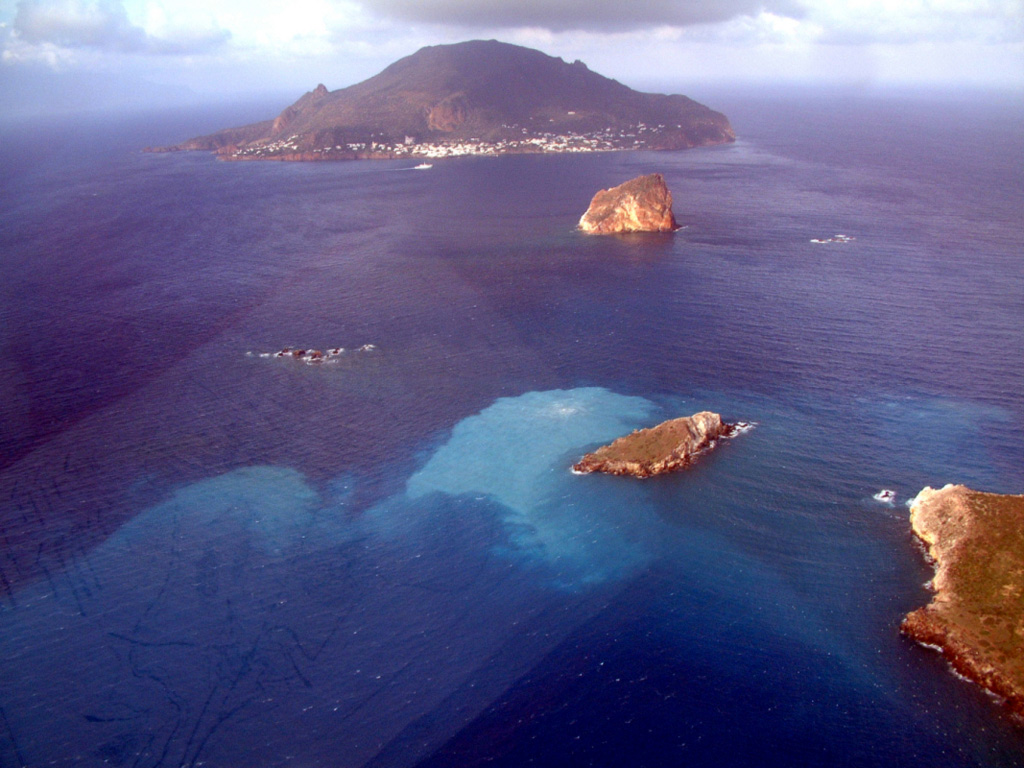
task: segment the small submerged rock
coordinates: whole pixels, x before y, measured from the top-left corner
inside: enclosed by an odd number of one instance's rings
[[[691,464],[699,454],[710,449],[718,438],[731,436],[738,431],[737,426],[724,423],[718,413],[703,411],[688,417],[682,417],[664,422],[652,428],[638,430],[584,456],[572,469],[579,473],[599,472],[644,478],[679,470]]]
[[[318,349],[310,349],[285,347],[278,351],[259,353],[258,356],[262,358],[287,358],[310,364],[316,364],[338,362],[332,358],[340,357],[346,353],[346,349],[341,346],[328,348],[325,352]],[[363,353],[375,351],[377,347],[372,344],[365,344],[357,348],[356,352]],[[246,356],[252,356],[253,352],[247,352]]]

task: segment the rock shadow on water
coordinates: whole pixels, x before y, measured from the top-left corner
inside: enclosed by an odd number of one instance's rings
[[[582,234],[578,235],[578,247],[588,253],[593,253],[594,257],[605,260],[610,257],[635,265],[642,265],[656,263],[676,254],[685,242],[683,238],[687,227],[683,226],[679,232],[622,233],[600,238],[588,238]]]

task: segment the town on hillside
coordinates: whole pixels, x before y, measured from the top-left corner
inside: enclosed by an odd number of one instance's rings
[[[539,153],[577,153],[658,148],[660,138],[669,130],[680,130],[683,126],[649,125],[641,122],[621,129],[606,128],[602,130],[589,132],[534,132],[516,125],[504,126],[512,135],[521,134],[521,138],[512,138],[490,141],[473,138],[460,140],[424,142],[408,135],[400,142],[368,140],[309,149],[300,148],[301,136],[297,134],[270,142],[248,145],[231,149],[222,155],[228,159],[285,159],[293,154],[318,155],[323,159],[400,158],[433,159],[466,156],[494,156],[506,154]]]

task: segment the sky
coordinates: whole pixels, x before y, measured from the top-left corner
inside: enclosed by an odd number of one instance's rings
[[[491,38],[535,48],[570,61],[580,58],[593,70],[645,91],[677,83],[787,83],[870,86],[987,87],[1024,91],[1024,0],[285,0],[0,0],[0,98],[46,100],[94,90],[109,99],[140,97],[143,92],[175,99],[211,99],[275,93],[302,93],[323,82],[331,91],[360,81],[425,45]]]

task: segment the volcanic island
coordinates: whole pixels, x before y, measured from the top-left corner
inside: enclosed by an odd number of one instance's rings
[[[956,671],[1005,700],[1007,707],[1018,716],[1024,716],[1024,495],[1003,495],[976,491],[964,486],[950,484],[941,489],[924,488],[911,503],[911,523],[913,531],[925,545],[936,569],[933,581],[934,597],[931,603],[906,615],[900,630],[915,641],[941,649]]]
[[[173,146],[148,148],[150,152],[197,150],[213,151],[220,159],[305,161],[409,158],[423,160],[456,156],[610,151],[631,149],[674,150],[728,143],[736,139],[727,117],[685,96],[639,92],[590,70],[581,60],[570,63],[532,49],[491,40],[476,40],[453,44],[430,46],[399,60],[366,81],[331,92],[322,83],[272,119],[203,136]]]

